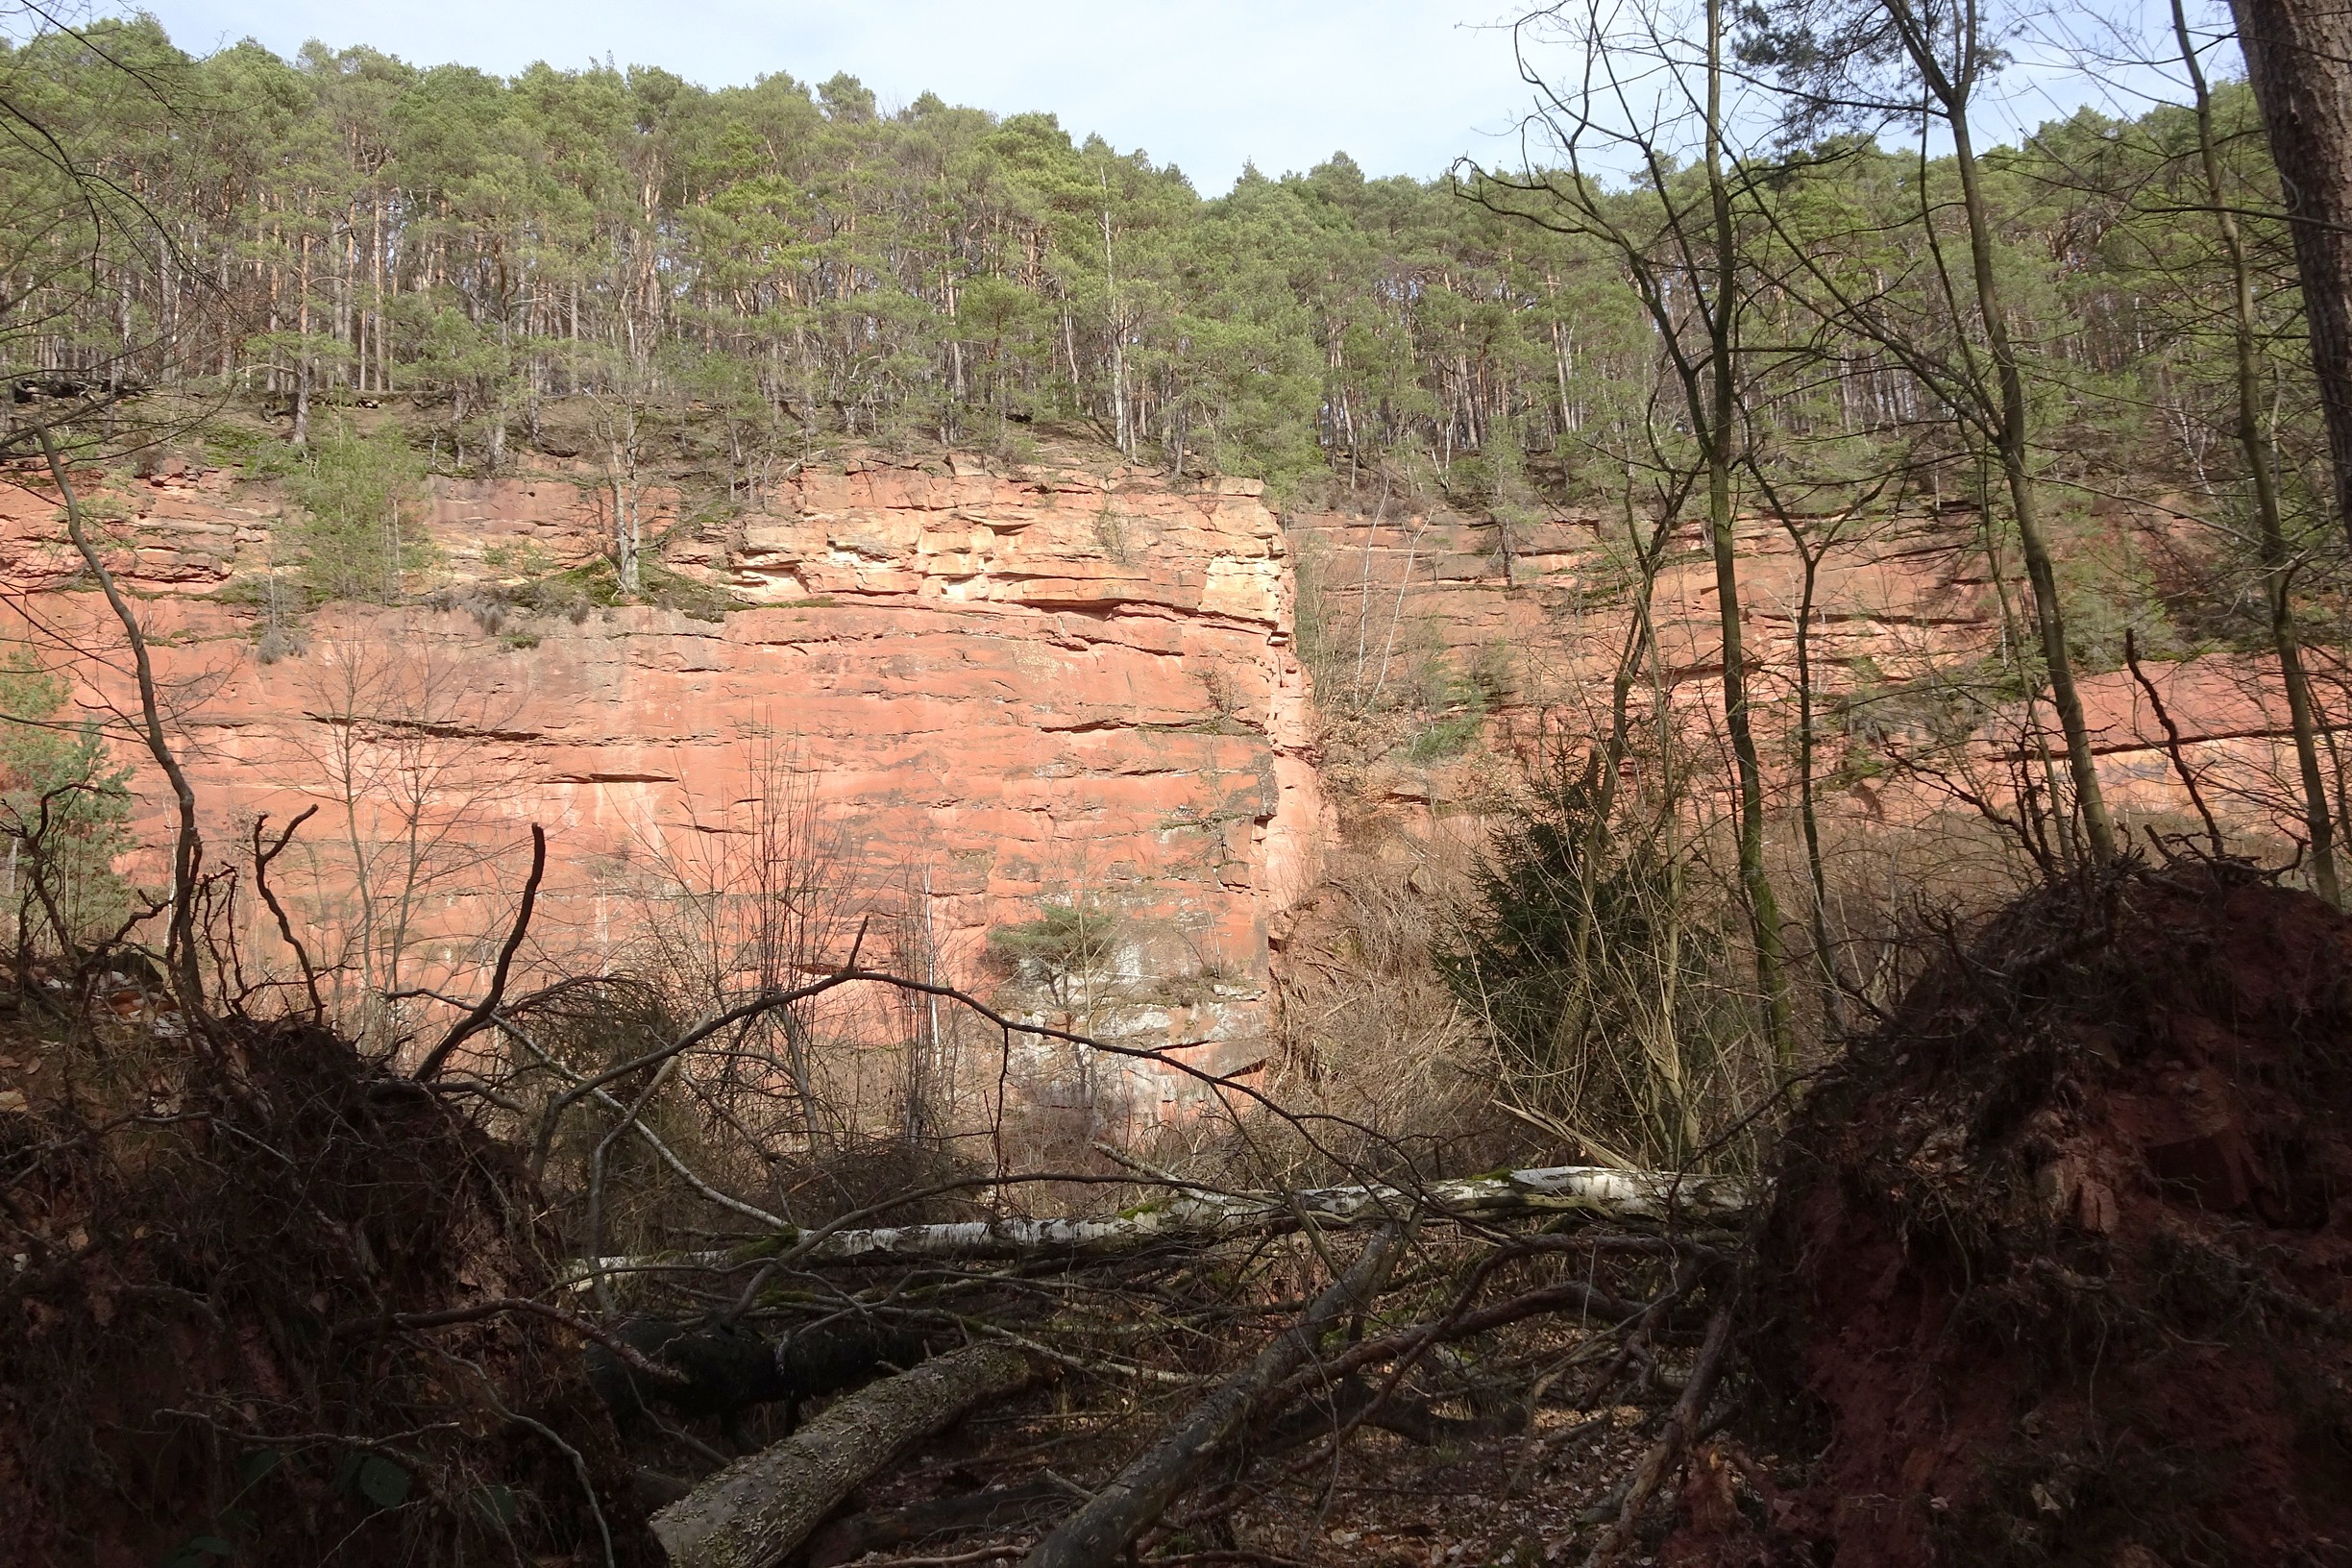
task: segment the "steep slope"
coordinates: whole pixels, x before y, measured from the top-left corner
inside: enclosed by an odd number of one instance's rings
[[[1220,1073],[1267,1058],[1269,939],[1311,880],[1330,796],[1392,826],[1477,809],[1494,754],[1601,732],[1613,663],[1630,626],[1619,521],[1567,511],[1513,527],[1449,513],[1306,513],[1279,522],[1250,480],[1185,483],[1082,452],[1021,467],[964,456],[797,471],[752,508],[686,509],[674,489],[636,495],[654,551],[644,602],[618,603],[603,558],[615,496],[599,470],[559,460],[505,479],[435,481],[424,603],[300,608],[289,510],[273,487],[189,462],[136,479],[90,473],[85,485],[114,573],[142,600],[217,854],[248,839],[253,817],[322,808],[276,878],[325,933],[314,953],[350,995],[400,982],[469,986],[510,911],[529,823],[548,827],[555,855],[534,953],[550,971],[648,962],[644,932],[660,926],[659,964],[742,970],[712,910],[724,894],[791,904],[792,937],[757,962],[799,972],[861,953],[1001,994],[1033,1017],[1139,1042],[1184,1045]],[[1953,671],[1995,685],[2002,615],[1970,519],[1929,515],[1829,552],[1813,587],[1811,627],[1824,812],[1859,833],[1970,808],[1926,787],[1891,788],[1874,760],[1883,745],[1988,713],[1948,700]],[[103,609],[64,538],[56,498],[31,474],[0,495],[0,567],[21,630],[84,674],[90,711],[122,710],[130,692]],[[2257,661],[2219,656],[2157,671],[2187,752],[2227,818],[2270,832],[2286,770],[2283,713]],[[1661,702],[1703,753],[1719,703],[1713,571],[1686,539],[1666,559],[1654,604],[1661,652],[1638,674],[1637,708]],[[1744,576],[1776,810],[1791,797],[1802,562],[1783,530],[1746,527]],[[2127,815],[2176,821],[2186,803],[2143,695],[2119,670],[2085,682],[2111,790]],[[2012,715],[1977,729],[1970,765],[1997,784],[2031,772]],[[1037,1062],[1038,1093],[1100,1104],[1092,1068]],[[145,882],[162,880],[159,781],[141,775]],[[1155,1075],[1112,1097],[1148,1117],[1186,1090]],[[274,931],[257,922],[240,939],[284,965]],[[1322,689],[1313,711],[1298,644],[1312,652]]]

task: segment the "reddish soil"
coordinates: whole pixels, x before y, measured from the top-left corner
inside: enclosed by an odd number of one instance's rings
[[[553,1244],[521,1158],[320,1029],[238,1022],[221,1026],[235,1073],[202,1070],[185,1047],[117,1039],[100,1050],[0,1027],[0,1511],[9,1520],[0,1562],[136,1568],[536,1560],[601,1560],[605,1530],[627,1564],[641,1543],[621,1455],[578,1374],[576,1340],[541,1317],[492,1311],[404,1335],[395,1316],[545,1292]]]
[[[1770,1502],[1769,1541],[1739,1519],[1683,1531],[1670,1560],[1823,1562],[1848,1568],[1926,1563],[2079,1563],[2119,1568],[2231,1563],[2352,1564],[2352,919],[2241,869],[2186,865],[2039,894],[2008,909],[1970,941],[1953,940],[1888,1025],[1809,1097],[1795,1130],[1762,1244],[1753,1360],[1779,1451],[1819,1455]]]

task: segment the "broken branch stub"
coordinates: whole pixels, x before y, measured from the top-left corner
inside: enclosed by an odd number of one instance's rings
[[[937,1433],[978,1405],[1011,1396],[1039,1376],[1038,1364],[1018,1351],[992,1343],[952,1351],[839,1400],[788,1438],[738,1461],[651,1516],[651,1530],[676,1568],[769,1568],[783,1561],[845,1497],[915,1442]]]

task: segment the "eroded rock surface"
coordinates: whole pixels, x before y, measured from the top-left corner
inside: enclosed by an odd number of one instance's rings
[[[1199,1064],[1225,1072],[1262,1058],[1266,924],[1306,882],[1318,809],[1284,535],[1251,481],[1177,489],[1141,472],[1056,469],[1018,475],[964,462],[803,474],[760,510],[669,539],[671,567],[723,593],[681,610],[516,601],[515,581],[595,558],[609,499],[586,473],[437,486],[438,608],[330,605],[304,619],[298,651],[264,661],[275,502],[216,472],[90,489],[110,567],[142,601],[214,841],[240,842],[253,815],[324,806],[306,837],[329,863],[352,827],[373,848],[420,817],[502,862],[433,881],[407,914],[429,968],[462,964],[498,926],[530,821],[546,825],[555,851],[541,938],[551,959],[598,959],[649,876],[676,881],[784,823],[802,875],[892,890],[943,974],[984,984],[984,934],[1058,903],[1103,911],[1117,932],[1101,972],[1034,998],[1054,1020],[1165,1044],[1200,1041]],[[6,581],[35,596],[53,647],[113,648],[49,495],[14,487],[0,504]],[[305,887],[290,861],[278,877],[348,928],[350,887]],[[86,658],[91,705],[128,700],[124,672]],[[164,841],[160,781],[141,775],[142,838]],[[646,497],[653,535],[674,524],[674,498]]]
[[[1304,513],[1280,522],[1249,480],[1173,485],[1155,472],[1074,461],[1019,469],[961,458],[801,472],[747,512],[691,508],[660,487],[636,497],[666,584],[649,604],[600,608],[576,579],[603,553],[613,495],[585,464],[495,480],[435,481],[429,603],[302,610],[290,577],[300,551],[274,491],[186,463],[140,480],[86,477],[110,566],[141,600],[215,845],[243,842],[253,816],[322,808],[279,879],[342,943],[361,929],[460,988],[507,918],[529,823],[549,828],[556,855],[539,935],[548,966],[603,965],[654,901],[674,911],[723,880],[784,875],[822,917],[789,957],[803,968],[840,961],[874,914],[876,950],[1012,998],[1031,1017],[1141,1043],[1191,1043],[1203,1068],[1228,1072],[1264,1059],[1269,934],[1311,882],[1328,796],[1405,825],[1474,817],[1496,750],[1605,731],[1612,669],[1630,625],[1622,518],[1572,513],[1510,527],[1446,513]],[[1947,678],[1972,667],[1980,690],[2002,653],[2002,597],[1968,516],[1939,512],[1829,549],[1810,587],[1790,535],[1761,520],[1743,525],[1743,578],[1762,739],[1778,803],[1794,796],[1797,627],[1809,623],[1824,814],[1859,831],[1967,809],[1958,796],[1890,785],[1874,760],[1887,743],[1976,723],[1966,785],[1999,791],[2041,771],[2017,709],[1996,723],[1945,699]],[[2291,770],[2283,704],[2259,657],[2223,654],[2150,670],[2225,825],[2277,829]],[[0,496],[0,574],[54,660],[118,647],[46,493],[28,476]],[[1689,738],[1716,732],[1721,671],[1713,571],[1695,536],[1674,542],[1654,600],[1659,653],[1637,673],[1636,709],[1662,700]],[[2120,814],[2180,826],[2187,804],[2149,703],[2126,673],[2113,670],[2084,682],[2103,773]],[[1063,906],[1116,926],[1092,972],[990,966],[987,936]],[[76,657],[93,711],[130,698],[121,661]],[[145,843],[165,839],[159,779],[140,775]],[[1323,745],[1353,711],[1370,714],[1371,746]],[[1146,1115],[1185,1087],[1152,1078],[1130,1086]],[[1313,714],[1298,645],[1314,646],[1323,688]]]
[[[1970,776],[1953,782],[2001,793],[2046,774],[2035,730],[2061,748],[2048,705],[1981,704],[2002,673],[2004,596],[2013,628],[2028,601],[2014,563],[1997,579],[1972,513],[1948,509],[1866,528],[1803,519],[1807,549],[1822,551],[1808,589],[1803,557],[1787,531],[1762,517],[1739,524],[1740,581],[1763,761],[1781,798],[1794,795],[1799,625],[1806,625],[1818,739],[1814,772],[1830,812],[1871,825],[1968,806],[1950,792],[1926,785],[1891,789],[1875,755],[1890,742],[1970,738]],[[1526,749],[1539,729],[1572,740],[1605,733],[1614,668],[1630,631],[1630,547],[1623,515],[1581,511],[1505,527],[1484,517],[1390,511],[1305,513],[1288,521],[1293,558],[1302,580],[1302,640],[1316,646],[1327,705],[1398,700],[1407,692],[1433,713],[1483,714],[1488,739]],[[2226,829],[2276,834],[2287,821],[2281,781],[2295,777],[2289,716],[2271,659],[2219,651],[2177,664],[2149,659],[2144,667],[2181,738],[2183,754]],[[1695,524],[1668,543],[1652,606],[1659,649],[1636,671],[1631,707],[1646,716],[1658,693],[1688,737],[1720,729],[1722,653],[1714,568]],[[2178,826],[2193,812],[2153,704],[2126,670],[2104,667],[2079,684],[2103,784],[2119,816]],[[1415,744],[1365,760],[1334,788],[1409,814],[1474,802],[1482,780],[1446,765],[1459,744],[1433,719]],[[2166,546],[2160,523],[2119,514],[2103,525],[2144,555]],[[1951,700],[1962,683],[1977,688],[1976,705]]]

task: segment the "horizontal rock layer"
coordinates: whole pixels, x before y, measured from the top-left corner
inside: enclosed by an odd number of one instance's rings
[[[346,940],[365,922],[404,947],[404,977],[458,976],[477,964],[510,905],[529,822],[549,829],[553,862],[537,939],[547,968],[615,963],[648,898],[675,913],[681,894],[721,879],[796,880],[822,917],[796,930],[795,965],[840,962],[864,924],[895,922],[894,950],[983,990],[1020,979],[990,966],[983,937],[1059,902],[1116,919],[1111,952],[1074,985],[1033,972],[1032,1013],[1153,1043],[1201,1042],[1198,1063],[1224,1071],[1262,1060],[1266,924],[1304,883],[1319,810],[1283,532],[1250,482],[1176,489],[1135,471],[1002,471],[963,462],[802,475],[756,511],[667,543],[671,566],[717,590],[698,613],[518,596],[517,569],[548,575],[600,554],[610,496],[583,474],[436,485],[437,608],[329,605],[305,618],[270,613],[270,566],[294,554],[273,498],[214,474],[91,491],[108,564],[139,600],[213,843],[237,843],[254,814],[324,808],[276,879]],[[0,502],[0,576],[32,603],[53,658],[119,646],[64,537],[56,495],[18,486]],[[131,695],[119,663],[78,657],[91,712],[122,712]],[[162,874],[163,799],[150,769],[139,776],[145,880]],[[645,497],[653,534],[672,526],[674,498]],[[355,909],[355,860],[367,863],[374,915]],[[264,662],[263,642],[301,649]]]
[[[1292,553],[1302,579],[1302,639],[1316,648],[1326,704],[1395,699],[1405,688],[1438,710],[1486,708],[1489,737],[1529,748],[1537,730],[1573,741],[1605,732],[1610,680],[1630,629],[1629,547],[1622,516],[1567,515],[1509,527],[1459,515],[1307,514],[1289,521]],[[1948,701],[1948,686],[1972,680],[1982,699],[2003,658],[2001,597],[2021,616],[2027,600],[2012,562],[2006,583],[1994,580],[1974,515],[1952,510],[1843,531],[1821,555],[1808,600],[1803,561],[1787,531],[1761,518],[1741,521],[1739,575],[1760,743],[1782,803],[1794,790],[1799,623],[1809,607],[1819,779],[1832,810],[1874,823],[1967,806],[1932,787],[1890,791],[1874,761],[1886,744],[1923,740],[1956,723],[1978,785],[2010,786],[2020,765],[2039,778],[2044,746],[2064,759],[2050,708],[1997,703],[1994,715]],[[2256,654],[2217,653],[2145,667],[2211,805],[2229,826],[2262,833],[2288,830],[2292,812],[2280,784],[2295,776],[2288,715],[2273,662]],[[1695,524],[1670,542],[1652,605],[1659,651],[1637,672],[1633,709],[1647,715],[1656,692],[1689,735],[1719,751],[1722,655],[1715,568]],[[2102,783],[2120,818],[2177,827],[2192,809],[2153,705],[2127,671],[2109,668],[2079,680]],[[1399,811],[1460,806],[1481,781],[1406,748],[1373,760],[1345,789]],[[1806,519],[1808,549],[1832,537],[1831,520]],[[2156,528],[2144,518],[2107,518],[2115,534]],[[2352,692],[2322,693],[2338,712]]]
[[[1610,672],[1630,626],[1621,519],[1574,513],[1511,527],[1452,515],[1304,513],[1282,526],[1245,480],[1182,485],[1123,466],[1005,468],[958,460],[801,473],[749,511],[709,520],[659,488],[636,498],[667,576],[653,605],[598,608],[577,585],[608,537],[612,492],[587,469],[435,485],[429,603],[295,610],[296,541],[275,493],[214,470],[131,483],[86,477],[108,564],[139,600],[218,857],[255,817],[322,807],[276,877],[312,919],[346,994],[398,981],[471,985],[508,916],[530,822],[549,828],[554,860],[534,952],[541,969],[741,964],[744,914],[711,915],[714,890],[767,891],[796,911],[788,939],[761,962],[797,971],[862,952],[1002,994],[1035,1018],[1136,1041],[1184,1046],[1212,1072],[1265,1060],[1268,932],[1311,879],[1328,782],[1360,807],[1405,819],[1475,805],[1478,766],[1451,762],[1481,730],[1507,748],[1605,727]],[[1971,518],[1947,512],[1830,549],[1811,584],[1811,646],[1828,808],[1854,822],[1916,821],[1951,800],[1889,791],[1867,763],[1874,746],[1950,722],[1939,683],[2001,654],[2001,607]],[[2287,764],[2284,708],[2260,658],[2221,655],[2152,670],[2189,757],[2221,813],[2239,825],[2277,825]],[[57,497],[28,474],[0,495],[0,569],[23,633],[82,674],[87,710],[119,718],[131,697],[117,639],[63,534]],[[1655,592],[1659,655],[1638,673],[1637,709],[1661,699],[1694,738],[1716,732],[1721,671],[1713,569],[1695,533],[1676,539]],[[1796,638],[1806,589],[1802,560],[1783,529],[1743,523],[1741,575],[1768,766],[1784,787],[1794,767]],[[2084,683],[2103,774],[2122,814],[2175,823],[2186,803],[2144,695],[2119,670]],[[1060,904],[1114,928],[1084,974],[992,960],[986,938]],[[1403,744],[1339,758],[1345,777],[1322,778],[1298,641],[1314,650],[1326,711],[1406,714]],[[2025,713],[1980,726],[1969,756],[1989,778],[2041,766]],[[1098,1067],[1045,1051],[1031,1063],[1040,1095],[1099,1104]],[[166,820],[158,778],[140,772],[145,881],[160,882]],[[1130,1107],[1151,1115],[1188,1088],[1157,1077],[1128,1085]]]

